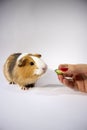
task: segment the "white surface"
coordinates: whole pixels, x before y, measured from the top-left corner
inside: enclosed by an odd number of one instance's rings
[[[37,0],[25,1],[18,1],[12,0],[12,2],[7,0],[6,2],[0,2],[0,57],[1,55],[0,62],[0,130],[60,130],[87,130],[87,94],[80,93],[70,89],[60,84],[54,71],[60,63],[87,63],[87,42],[86,44],[87,39],[86,35],[87,29],[87,3],[83,1],[73,1],[71,0],[66,2],[52,1],[41,1]],[[42,57],[47,64],[49,69],[45,75],[41,79],[37,81],[36,86],[28,91],[19,90],[21,89],[18,86],[14,85],[13,86],[8,84],[4,76],[2,71],[4,63],[9,54],[13,53],[16,52],[24,52],[37,53],[41,53],[43,57]]]

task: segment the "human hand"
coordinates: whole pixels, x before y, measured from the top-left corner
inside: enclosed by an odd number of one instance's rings
[[[87,94],[87,64],[60,64],[58,68],[60,70],[61,70],[63,74],[58,74],[58,78],[60,81],[62,83],[67,86],[76,90],[78,90],[82,92],[86,92]]]

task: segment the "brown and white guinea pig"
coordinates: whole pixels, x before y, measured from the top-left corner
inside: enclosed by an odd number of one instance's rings
[[[24,90],[34,86],[37,80],[45,73],[47,69],[47,65],[45,63],[41,58],[41,55],[40,54],[36,54],[22,53],[15,53],[11,55],[7,58],[7,59],[4,65],[4,74],[6,78],[9,82],[11,84],[18,84],[23,90],[24,88]]]

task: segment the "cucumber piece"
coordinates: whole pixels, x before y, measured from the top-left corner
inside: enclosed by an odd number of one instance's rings
[[[63,73],[61,70],[57,69],[55,69],[55,71],[58,75],[62,75]]]

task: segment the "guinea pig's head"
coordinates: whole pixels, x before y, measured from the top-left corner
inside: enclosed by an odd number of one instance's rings
[[[31,78],[37,78],[37,79],[46,72],[47,68],[47,66],[45,62],[41,59],[41,55],[39,54],[31,54],[23,53],[25,54],[21,54],[17,60],[17,64],[18,68],[22,73],[23,74],[24,74],[26,78],[30,77]]]

